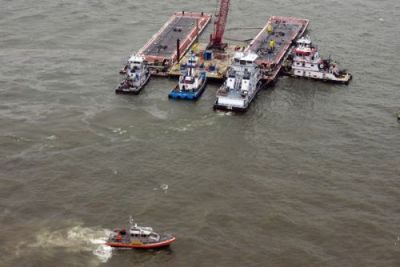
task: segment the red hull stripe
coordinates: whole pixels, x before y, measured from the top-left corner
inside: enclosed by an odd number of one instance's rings
[[[175,237],[168,240],[162,242],[150,244],[145,244],[141,245],[137,244],[129,244],[119,243],[109,242],[105,244],[112,247],[116,247],[133,248],[141,248],[146,249],[157,248],[166,246],[170,244],[176,240],[176,238]]]

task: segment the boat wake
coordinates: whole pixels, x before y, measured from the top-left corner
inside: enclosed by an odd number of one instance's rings
[[[36,242],[28,245],[29,247],[34,248],[48,249],[57,248],[62,248],[69,252],[92,252],[100,262],[105,263],[112,257],[112,248],[106,245],[106,241],[111,232],[109,229],[96,229],[78,226],[75,226],[71,228],[52,231],[42,231],[36,235]]]

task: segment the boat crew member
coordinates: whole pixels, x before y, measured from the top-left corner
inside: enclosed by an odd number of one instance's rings
[[[267,33],[270,34],[273,32],[273,27],[270,23],[267,27]]]
[[[269,49],[270,51],[274,50],[276,43],[276,42],[273,38],[271,41],[270,39],[269,45]]]

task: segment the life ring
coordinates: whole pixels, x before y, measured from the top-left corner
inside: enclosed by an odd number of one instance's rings
[[[324,68],[324,64],[320,64],[319,66],[321,70],[322,69]]]

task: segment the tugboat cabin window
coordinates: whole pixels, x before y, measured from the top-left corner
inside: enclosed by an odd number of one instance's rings
[[[244,60],[240,60],[240,65],[246,65],[246,61]]]
[[[193,84],[194,82],[194,80],[189,77],[185,79],[184,83],[187,84]]]

